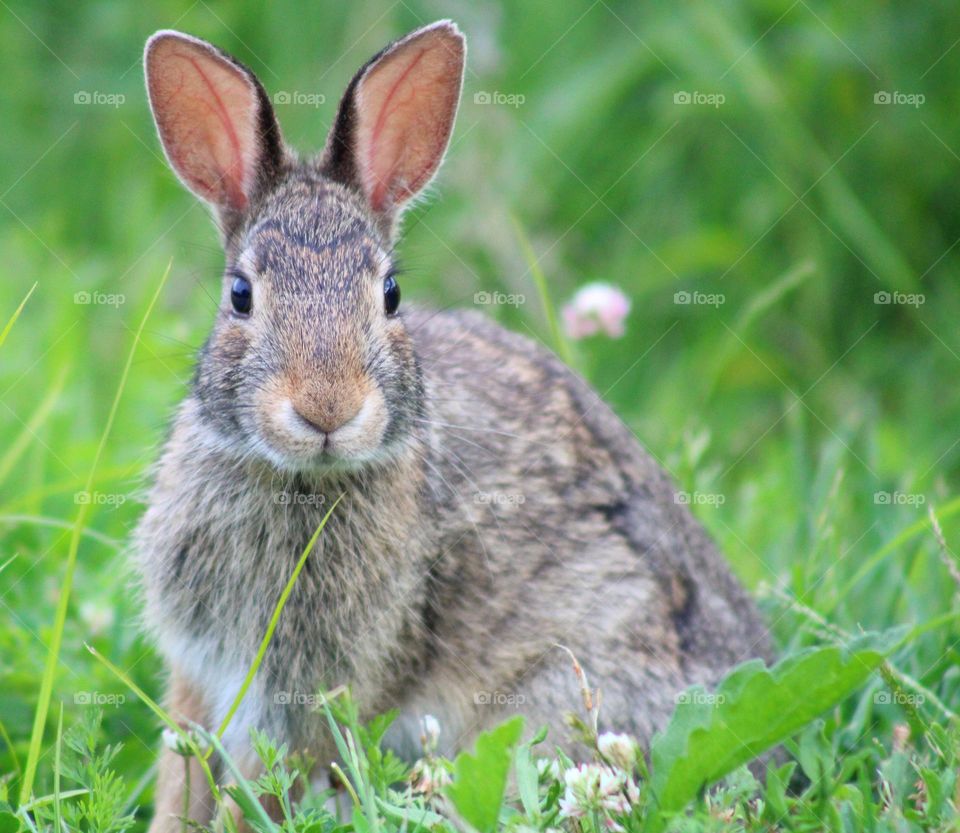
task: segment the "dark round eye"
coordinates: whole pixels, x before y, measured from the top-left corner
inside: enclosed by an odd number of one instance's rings
[[[231,286],[231,301],[233,309],[237,314],[244,315],[249,315],[252,304],[252,287],[250,282],[246,277],[240,276],[235,276]]]
[[[384,280],[384,297],[385,311],[388,316],[395,315],[399,306],[401,295],[398,283],[393,275],[388,275]]]

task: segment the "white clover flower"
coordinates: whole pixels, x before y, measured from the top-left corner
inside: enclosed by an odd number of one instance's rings
[[[566,334],[570,338],[576,340],[601,332],[613,338],[620,338],[624,333],[624,321],[631,308],[630,300],[618,287],[605,283],[590,283],[580,288],[562,311]]]
[[[600,735],[597,742],[600,754],[605,761],[618,769],[628,773],[632,772],[637,760],[637,744],[631,737],[625,734],[607,732]]]
[[[169,728],[165,728],[162,733],[162,739],[164,746],[179,755],[186,757],[192,757],[194,754],[193,750],[181,734]],[[209,748],[209,744],[204,740],[200,738],[194,730],[184,730],[184,732],[190,740],[194,743],[201,754],[205,754]]]
[[[421,728],[421,744],[424,754],[428,756],[434,753],[438,747],[439,737],[441,733],[441,728],[438,720],[433,715],[426,715],[420,720]]]
[[[545,757],[541,757],[536,760],[539,781],[555,781],[560,779],[560,766],[559,761]]]
[[[639,800],[639,791],[633,779],[626,773],[601,764],[580,764],[579,766],[567,769],[564,774],[565,792],[560,801],[561,816],[577,818],[582,817],[591,812],[601,812],[607,814],[625,814],[629,812],[632,805]]]
[[[439,792],[452,781],[450,774],[441,762],[431,761],[424,759],[419,759],[413,767],[410,777],[413,790],[429,796]]]

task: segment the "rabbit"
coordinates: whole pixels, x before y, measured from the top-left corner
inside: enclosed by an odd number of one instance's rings
[[[677,694],[692,683],[713,684],[739,661],[772,655],[768,633],[756,608],[660,467],[592,389],[552,353],[473,310],[436,311],[402,303],[394,250],[400,216],[433,180],[450,141],[465,71],[465,39],[456,25],[444,19],[389,44],[362,67],[346,88],[322,153],[303,160],[285,145],[269,97],[251,70],[203,40],[170,30],[157,31],[145,45],[145,72],[150,106],[167,160],[184,185],[211,208],[224,245],[225,265],[213,331],[200,351],[191,390],[180,405],[156,468],[133,543],[146,626],[170,670],[166,707],[184,725],[220,726],[239,691],[300,554],[332,504],[340,498],[292,590],[252,685],[222,737],[224,747],[247,778],[261,772],[249,738],[252,727],[325,763],[337,757],[315,695],[349,685],[362,718],[399,708],[385,742],[408,760],[418,755],[421,718],[432,714],[442,727],[441,750],[451,754],[512,713],[525,715],[527,732],[548,724],[553,740],[575,753],[562,716],[581,707],[580,689],[567,648],[602,692],[602,722],[648,743],[673,712]],[[160,764],[153,832],[179,830],[184,798],[184,761],[166,749]],[[187,814],[209,824],[213,800],[196,768]]]

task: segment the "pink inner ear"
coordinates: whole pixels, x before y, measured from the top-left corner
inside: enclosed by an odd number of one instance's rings
[[[151,99],[161,138],[170,161],[178,174],[192,190],[213,203],[241,211],[247,206],[256,155],[256,94],[249,80],[235,67],[202,45],[172,39],[157,44],[148,64]]]
[[[401,172],[401,164],[405,150],[396,133],[397,120],[407,121],[416,114],[405,110],[414,111],[416,104],[415,85],[416,79],[410,80],[411,74],[424,57],[426,50],[422,49],[415,54],[406,66],[402,66],[395,78],[389,78],[387,88],[369,138],[368,169],[374,174],[370,196],[371,206],[377,211],[383,211],[386,205],[391,185]],[[402,188],[406,183],[396,183]]]
[[[365,77],[358,91],[358,129],[357,136],[361,176],[370,205],[376,212],[384,212],[407,200],[424,186],[439,165],[451,131],[459,92],[462,67],[462,46],[460,41],[438,32],[432,32],[386,56]]]
[[[227,189],[229,200],[239,208],[245,208],[247,199],[241,186],[244,181],[243,158],[237,127],[227,111],[224,100],[208,75],[197,60],[184,54],[183,58],[191,64],[209,95],[195,99],[195,105],[208,111],[209,121],[218,124],[226,141],[224,158],[216,159],[217,167],[223,171],[221,183]],[[218,143],[211,143],[215,157]],[[213,184],[204,183],[207,188],[213,193]]]

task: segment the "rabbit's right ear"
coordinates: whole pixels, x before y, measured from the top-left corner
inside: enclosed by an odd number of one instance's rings
[[[266,92],[251,71],[231,57],[205,41],[174,31],[164,30],[156,33],[147,41],[144,59],[146,80],[151,109],[166,156],[172,168],[188,188],[215,208],[223,231],[226,235],[241,217],[256,194],[277,175],[283,160],[283,146],[280,131]]]

